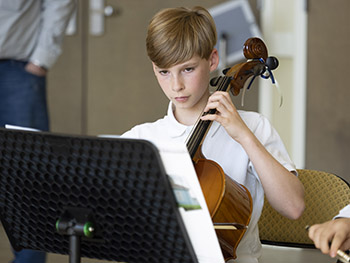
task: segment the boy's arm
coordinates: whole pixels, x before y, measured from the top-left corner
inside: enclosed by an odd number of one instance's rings
[[[247,131],[245,136],[242,136],[240,143],[247,153],[260,179],[264,189],[266,197],[271,205],[275,209],[281,214],[291,219],[296,219],[300,217],[305,208],[304,199],[304,187],[297,177],[283,166],[271,155],[250,130]]]
[[[266,149],[247,126],[240,116],[232,102],[228,92],[215,92],[209,99],[208,103],[204,111],[215,108],[218,113],[205,115],[201,120],[210,120],[219,122],[233,139],[240,143],[248,155],[262,183],[266,196],[273,208],[286,217],[293,219],[300,217],[305,207],[304,200],[304,188],[297,176],[290,172],[273,157]]]

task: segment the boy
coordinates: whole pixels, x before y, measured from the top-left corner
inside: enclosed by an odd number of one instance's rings
[[[136,126],[122,136],[127,137],[146,139],[153,141],[170,141],[184,143],[196,121],[203,111],[216,108],[217,113],[207,115],[201,119],[214,121],[207,135],[202,147],[203,154],[209,159],[213,160],[221,166],[226,174],[247,187],[253,197],[253,208],[252,217],[248,228],[237,249],[237,259],[233,262],[256,263],[261,252],[261,247],[257,224],[263,206],[264,192],[275,209],[285,216],[295,219],[301,215],[304,209],[303,186],[295,175],[295,166],[291,161],[278,135],[265,118],[257,113],[251,112],[237,111],[227,92],[216,92],[210,96],[209,87],[210,73],[216,69],[219,63],[218,52],[214,47],[217,39],[215,24],[213,19],[207,10],[201,7],[189,8],[171,8],[163,10],[156,14],[150,22],[146,42],[147,51],[152,63],[155,75],[161,88],[170,101],[167,116],[153,123],[147,123]]]

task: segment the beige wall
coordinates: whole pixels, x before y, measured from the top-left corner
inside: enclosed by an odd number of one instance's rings
[[[306,33],[307,27],[306,18],[307,14],[304,6],[305,0],[299,0],[291,1],[285,0],[265,0],[262,9],[261,21],[262,27],[262,31],[266,42],[270,48],[268,53],[277,57],[280,63],[279,67],[275,70],[274,74],[279,85],[280,93],[276,86],[271,85],[270,81],[261,81],[261,90],[259,104],[259,111],[268,117],[281,136],[291,156],[298,168],[304,168],[305,164],[305,119],[306,69],[306,45],[307,37]],[[280,106],[281,95],[284,103]]]

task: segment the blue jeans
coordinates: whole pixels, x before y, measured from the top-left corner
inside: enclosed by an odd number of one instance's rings
[[[46,131],[49,129],[48,115],[46,99],[46,78],[35,76],[25,71],[26,62],[22,62],[13,60],[0,60],[0,127],[3,127],[8,124],[34,128]],[[14,252],[15,258],[13,263],[45,263],[46,253],[41,251],[27,250],[28,249],[18,252]]]
[[[18,252],[14,251],[15,259],[11,262],[14,263],[45,263],[46,259],[46,253],[41,251],[37,251],[25,249]]]
[[[33,75],[25,71],[26,62],[11,60],[0,60],[0,127],[4,127],[5,124],[9,124],[39,129],[40,130],[47,131],[49,128],[48,114],[46,98],[46,78]]]

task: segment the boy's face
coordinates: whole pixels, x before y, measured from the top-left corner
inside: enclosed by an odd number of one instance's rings
[[[187,61],[168,68],[158,68],[153,62],[153,69],[159,84],[165,94],[168,98],[175,105],[176,111],[180,110],[184,110],[188,113],[192,112],[197,114],[202,111],[206,104],[209,96],[209,84],[210,72],[216,69],[219,61],[217,50],[215,48],[208,60],[200,58],[199,56],[195,56]]]

